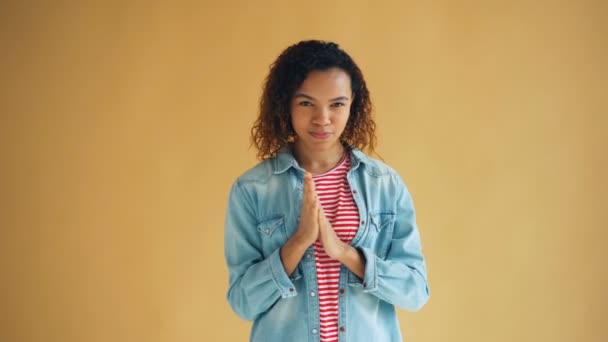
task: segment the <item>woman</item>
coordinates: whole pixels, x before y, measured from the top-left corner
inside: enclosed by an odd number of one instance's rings
[[[429,295],[426,270],[411,197],[400,177],[391,167],[361,152],[365,148],[373,151],[375,138],[369,94],[362,73],[351,57],[334,43],[319,41],[303,41],[287,48],[272,65],[264,87],[259,116],[252,130],[252,139],[262,161],[237,179],[231,189],[225,223],[225,254],[229,272],[228,300],[233,310],[242,318],[254,321],[250,341],[402,341],[394,306],[414,311],[425,305]]]

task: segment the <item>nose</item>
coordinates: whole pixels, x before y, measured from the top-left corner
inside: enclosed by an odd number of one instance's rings
[[[326,108],[321,107],[316,110],[315,110],[312,122],[317,125],[324,126],[325,126],[331,123],[330,116],[330,110]]]

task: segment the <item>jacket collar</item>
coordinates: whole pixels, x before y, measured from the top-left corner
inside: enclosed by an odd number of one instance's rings
[[[282,173],[293,167],[301,170],[300,166],[294,156],[293,151],[292,145],[288,145],[283,147],[277,154],[277,155],[274,159],[274,168],[273,173],[278,174]],[[357,148],[348,144],[346,147],[350,152],[351,160],[351,169],[356,169],[360,163],[369,164],[371,163],[371,159],[367,155]]]

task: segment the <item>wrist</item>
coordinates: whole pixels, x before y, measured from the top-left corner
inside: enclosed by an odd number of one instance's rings
[[[340,262],[345,266],[352,272],[360,278],[363,279],[364,277],[365,267],[366,261],[364,256],[361,251],[350,245],[346,244],[346,249],[342,255]]]
[[[338,247],[334,253],[334,255],[329,256],[337,260],[344,264],[344,261],[349,258],[350,254],[354,251],[356,252],[356,250],[350,245],[340,240],[338,240],[338,244],[337,245]]]
[[[305,235],[300,233],[297,230],[288,241],[296,247],[303,250],[307,249],[308,247],[314,243],[314,240],[311,241],[311,239],[306,237]]]

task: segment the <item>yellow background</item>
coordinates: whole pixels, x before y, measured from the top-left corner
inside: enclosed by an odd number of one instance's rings
[[[225,298],[228,277],[223,257],[223,219],[229,187],[237,176],[255,163],[255,151],[249,148],[249,133],[268,66],[289,44],[311,37],[336,41],[355,58],[366,75],[379,127],[379,154],[402,175],[413,194],[429,272],[431,299],[420,313],[399,312],[405,341],[553,341],[608,341],[607,207],[608,145],[607,75],[608,10],[607,1],[225,1],[180,3],[167,1],[3,2],[0,6],[1,115],[0,136],[0,341],[14,342],[246,341],[250,325],[231,312]]]

